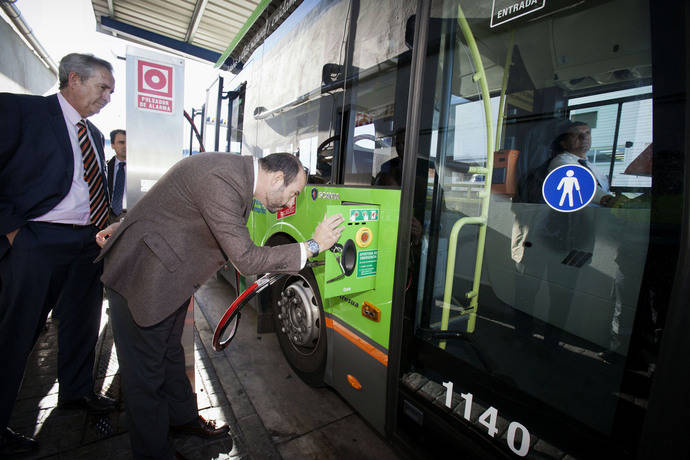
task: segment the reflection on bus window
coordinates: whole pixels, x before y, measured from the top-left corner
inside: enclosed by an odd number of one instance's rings
[[[643,374],[653,367],[643,337],[653,331],[633,328],[635,316],[654,317],[638,300],[649,239],[653,152],[652,137],[652,98],[648,8],[640,1],[632,12],[622,0],[600,4],[580,3],[565,12],[550,14],[548,1],[540,18],[496,28],[486,27],[492,8],[467,1],[434,0],[425,63],[424,98],[419,139],[420,158],[427,159],[417,167],[417,178],[427,183],[426,193],[416,194],[414,212],[422,227],[416,319],[417,337],[483,375],[499,376],[520,396],[539,403],[599,433],[610,434],[616,423],[633,423],[617,419],[626,360]],[[574,212],[559,212],[545,200],[545,178],[563,164],[590,171],[597,183],[591,203]],[[458,19],[458,4],[472,15],[466,18],[476,40],[490,95],[484,98],[475,77],[479,71]],[[492,391],[469,379],[463,389],[486,398]],[[488,140],[493,141],[493,170],[486,173]],[[610,42],[626,50],[625,56],[611,51]],[[490,110],[491,130],[487,130],[484,109]],[[487,220],[481,217],[488,196]],[[621,20],[621,11],[631,11]]]

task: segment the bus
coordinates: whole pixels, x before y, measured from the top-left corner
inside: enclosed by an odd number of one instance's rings
[[[306,240],[324,215],[341,213],[346,227],[335,250],[322,252],[309,267],[270,286],[257,303],[260,331],[275,331],[286,361],[307,384],[332,386],[365,420],[409,455],[417,457],[462,456],[470,458],[685,458],[690,452],[683,422],[688,414],[688,327],[686,152],[688,6],[683,2],[556,0],[314,0],[302,2],[233,77],[221,84],[231,97],[225,131],[233,153],[260,157],[275,152],[293,152],[310,172],[307,186],[291,205],[273,215],[255,201],[248,225],[255,244],[273,245]],[[569,210],[557,174],[583,183],[567,190],[578,203]],[[569,158],[561,169],[553,166],[558,159]]]

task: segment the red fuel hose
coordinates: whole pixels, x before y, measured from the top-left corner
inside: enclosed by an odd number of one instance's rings
[[[244,291],[239,295],[226,311],[216,327],[213,338],[213,348],[217,351],[221,351],[226,348],[229,343],[234,337],[239,323],[240,311],[250,299],[267,287],[287,275],[285,274],[266,274],[253,283]],[[220,340],[223,334],[236,317],[237,319],[235,326],[230,335],[224,340]]]

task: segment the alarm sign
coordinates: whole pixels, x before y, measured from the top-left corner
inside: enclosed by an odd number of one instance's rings
[[[138,91],[142,94],[149,94],[171,98],[172,96],[173,67],[140,60],[138,62]]]
[[[136,107],[145,111],[160,112],[167,114],[171,114],[173,110],[173,67],[139,59],[137,65],[137,102]]]

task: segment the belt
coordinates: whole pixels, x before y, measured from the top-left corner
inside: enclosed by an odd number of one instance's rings
[[[79,229],[91,228],[94,227],[93,224],[81,225],[81,224],[59,223],[54,222],[38,221],[33,221],[35,222],[47,224],[66,228]]]

